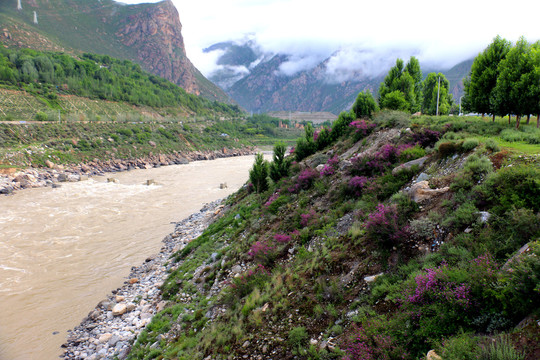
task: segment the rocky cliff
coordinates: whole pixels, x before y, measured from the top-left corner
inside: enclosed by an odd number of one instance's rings
[[[136,49],[138,62],[142,64],[144,68],[179,85],[189,92],[199,95],[201,91],[195,76],[197,71],[186,55],[183,38],[181,32],[182,27],[177,9],[170,0],[166,0],[135,14],[126,17],[120,23],[119,30],[115,33],[124,45]]]

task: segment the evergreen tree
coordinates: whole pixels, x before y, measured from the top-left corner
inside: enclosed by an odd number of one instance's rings
[[[255,158],[255,162],[252,168],[249,173],[249,177],[250,181],[253,185],[256,192],[261,193],[267,190],[269,186],[267,176],[268,178],[268,163],[264,159],[262,154],[258,153]]]
[[[290,163],[285,157],[286,147],[285,143],[280,141],[274,145],[273,154],[273,160],[270,166],[270,177],[274,182],[278,182],[282,177],[288,176]]]
[[[373,112],[375,112],[379,110],[378,106],[374,99],[372,94],[368,91],[361,91],[358,95],[354,104],[353,105],[352,110],[355,114],[356,118],[367,117],[371,118]]]

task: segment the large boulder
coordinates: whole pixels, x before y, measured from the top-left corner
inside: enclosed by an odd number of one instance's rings
[[[449,191],[451,189],[448,187],[437,189],[430,189],[428,181],[420,181],[420,182],[413,184],[409,190],[409,195],[411,199],[417,203],[419,203],[433,198],[433,197],[441,195]]]
[[[412,167],[416,165],[422,168],[427,160],[428,160],[428,156],[424,156],[424,157],[407,162],[398,166],[392,170],[392,174],[395,175],[399,172],[406,169],[408,170],[412,168]]]

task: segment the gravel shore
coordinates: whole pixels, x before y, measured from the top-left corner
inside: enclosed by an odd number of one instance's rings
[[[99,303],[75,329],[69,331],[66,343],[62,345],[64,353],[60,358],[67,359],[112,359],[116,357],[121,360],[126,358],[134,340],[151,320],[154,314],[162,310],[167,304],[161,300],[160,289],[166,278],[170,267],[169,260],[171,255],[181,249],[193,239],[199,236],[223,209],[222,199],[205,205],[200,211],[177,223],[174,232],[165,237],[163,241],[163,246],[158,254],[149,258],[141,265],[137,267],[132,267],[131,272],[121,288],[112,291],[110,295]]]

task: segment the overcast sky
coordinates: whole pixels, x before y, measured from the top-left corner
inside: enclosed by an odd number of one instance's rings
[[[287,68],[281,70],[292,72],[314,65],[340,50],[333,58],[332,68],[337,76],[343,71],[361,66],[376,68],[382,63],[394,63],[397,56],[404,58],[415,55],[423,65],[429,63],[447,67],[474,56],[484,49],[497,34],[514,42],[522,35],[531,42],[540,40],[540,24],[538,18],[540,11],[540,2],[536,0],[489,1],[467,0],[439,1],[435,0],[374,0],[368,1],[350,0],[172,0],[179,12],[188,57],[207,76],[215,67],[216,54],[203,54],[202,49],[219,42],[252,37],[265,51],[287,53],[295,56]],[[126,3],[158,2],[158,0],[121,0]]]

